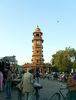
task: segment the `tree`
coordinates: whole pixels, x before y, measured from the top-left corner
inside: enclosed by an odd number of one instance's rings
[[[54,72],[59,72],[58,67],[54,66],[55,67],[51,67],[51,71]]]
[[[59,70],[60,71],[64,71],[69,70],[69,71],[73,68],[75,68],[76,60],[75,62],[76,58],[76,50],[73,48],[66,48],[65,50],[61,50],[57,52],[55,53],[57,54],[53,54],[52,57],[52,65],[55,65]]]

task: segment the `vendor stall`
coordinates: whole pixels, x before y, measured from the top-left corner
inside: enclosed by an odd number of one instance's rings
[[[17,56],[12,55],[14,56],[9,56],[1,57],[0,61],[2,62],[0,63],[3,63],[2,67],[6,67],[7,65],[10,66],[11,71],[16,70],[17,61],[15,57]]]

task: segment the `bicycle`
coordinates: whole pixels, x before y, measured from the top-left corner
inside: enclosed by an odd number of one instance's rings
[[[50,99],[51,100],[62,100],[61,98],[62,96],[63,100],[67,100],[67,93],[65,98],[65,96],[64,96],[61,90],[66,89],[68,88],[61,88],[60,87],[59,92],[56,92],[55,95],[54,93]],[[58,82],[59,85],[64,86],[62,85]]]

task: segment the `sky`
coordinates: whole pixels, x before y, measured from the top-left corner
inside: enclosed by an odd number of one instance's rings
[[[44,41],[43,46],[43,53],[45,61],[43,62],[50,62],[51,58],[52,60],[52,55],[56,53],[59,50],[63,50],[67,47],[75,48],[76,50],[76,0],[0,0],[0,57],[9,56],[15,55],[19,65],[21,65],[28,62],[29,63],[31,63],[32,55],[32,51],[33,51],[32,47],[33,45],[32,41],[33,37],[33,33],[37,27],[37,24],[41,30],[41,31],[43,34],[42,38],[43,38]]]

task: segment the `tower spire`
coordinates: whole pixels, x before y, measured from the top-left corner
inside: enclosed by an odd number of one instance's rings
[[[38,28],[39,28],[38,24],[37,27]]]

